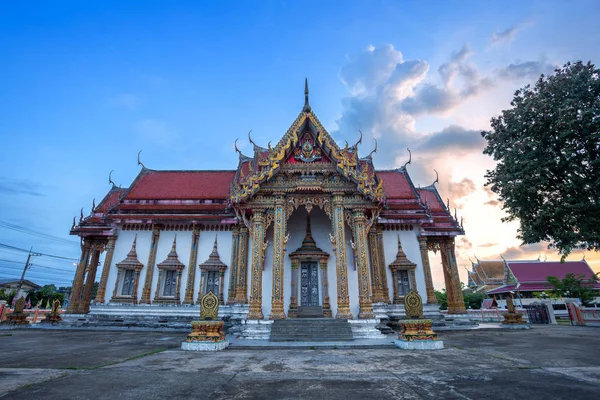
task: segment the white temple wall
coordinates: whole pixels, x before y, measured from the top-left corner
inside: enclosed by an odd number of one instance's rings
[[[128,231],[120,231],[116,241],[114,253],[106,288],[105,303],[109,301],[113,294],[118,272],[116,264],[124,260],[130,250],[134,238],[137,233],[137,243],[136,248],[139,261],[144,265],[140,273],[137,296],[139,302],[145,282],[147,271],[147,265],[150,249],[151,231]],[[178,258],[185,266],[182,272],[180,288],[180,301],[183,302],[187,285],[187,280],[190,267],[189,263],[192,237],[192,231],[162,231],[158,241],[151,291],[151,300],[154,300],[159,277],[158,264],[166,259],[172,245],[174,236],[177,235],[177,249]],[[201,230],[199,238],[197,253],[197,264],[195,265],[194,302],[196,302],[200,288],[201,271],[198,265],[207,260],[213,248],[215,236],[218,236],[218,250],[221,261],[227,265],[224,276],[224,302],[228,299],[228,287],[231,270],[231,245],[232,235],[231,231],[206,232]]]
[[[249,231],[249,236],[248,243],[246,251],[247,255],[246,274],[246,296],[248,305],[250,301],[251,287],[252,263],[253,242],[252,235]]]
[[[425,281],[422,262],[418,240],[418,229],[405,231],[383,231],[385,262],[385,267],[388,283],[389,292],[390,296],[390,300],[393,300],[394,284],[389,266],[395,259],[398,251],[398,233],[400,236],[402,247],[409,261],[416,264],[415,275],[417,290],[425,304],[427,299]]]
[[[358,271],[355,262],[355,255],[353,250],[349,243],[350,241],[354,241],[351,230],[345,223],[346,252],[347,273],[348,279],[348,290],[350,305],[350,310],[355,320],[357,318],[360,310],[359,305]],[[370,270],[370,263],[369,268]]]
[[[262,310],[264,317],[268,319],[271,312],[272,288],[273,259],[273,236],[274,230],[272,224],[266,232],[265,239],[269,241],[269,244],[265,252],[262,277]],[[284,294],[285,292],[285,284],[284,286]]]
[[[113,295],[118,273],[116,264],[124,260],[131,249],[134,238],[137,235],[136,249],[139,261],[145,266],[140,273],[140,281],[138,287],[138,301],[141,297],[141,291],[145,279],[151,236],[151,231],[139,231],[121,230],[118,234],[115,244],[115,247],[107,281],[106,292],[104,302],[107,303]]]

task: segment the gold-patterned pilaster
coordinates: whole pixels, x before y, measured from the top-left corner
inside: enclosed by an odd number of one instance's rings
[[[386,264],[384,248],[383,232],[381,227],[377,227],[377,232],[378,252],[380,260],[380,280],[382,288],[382,293],[384,301],[389,304],[390,302],[389,288],[388,284],[386,268]]]
[[[257,319],[259,320],[264,318],[262,311],[262,272],[265,232],[265,213],[259,210],[255,210],[252,216],[252,253],[251,276],[251,291],[249,312],[247,318],[250,319]]]
[[[234,304],[236,300],[237,278],[237,274],[238,264],[237,260],[239,248],[239,240],[240,232],[239,227],[234,227],[232,231],[231,261],[230,280],[228,290],[228,297],[227,304]]]
[[[297,294],[298,289],[297,287],[299,268],[300,264],[298,259],[292,259],[291,264],[291,273],[290,296],[290,303],[288,311],[288,318],[296,318],[298,313]]]
[[[198,249],[198,244],[200,233],[200,226],[195,225],[192,232],[192,238],[188,268],[188,274],[183,304],[187,304],[191,305],[194,304],[194,294],[195,276],[197,259]]]
[[[247,276],[248,254],[249,232],[246,226],[241,226],[240,230],[237,263],[238,268],[237,275],[237,281],[236,296],[235,303],[244,304],[248,303],[247,294]]]
[[[285,214],[284,201],[284,197],[278,194],[275,200],[274,217],[273,247],[272,292],[272,300],[271,313],[268,319],[285,319],[284,304],[284,291],[283,287],[284,275],[284,255],[285,239],[287,227],[287,219]]]
[[[352,319],[352,315],[350,311],[348,289],[347,267],[346,258],[346,244],[344,218],[343,198],[342,194],[336,193],[333,197],[333,216],[332,220],[333,230],[333,237],[336,260],[337,284],[337,311],[336,318],[345,319]]]
[[[140,302],[142,304],[151,304],[151,294],[153,275],[156,259],[156,255],[160,234],[160,230],[158,226],[154,225],[152,230],[151,243],[147,266],[146,276]]]
[[[85,272],[89,261],[91,250],[91,243],[89,239],[85,239],[81,247],[82,252],[78,266],[75,275],[71,292],[69,305],[67,309],[67,313],[78,313],[79,307],[81,300],[81,295],[83,288]]]
[[[369,250],[370,262],[371,270],[370,268],[371,275],[372,295],[372,299],[373,303],[385,302],[385,299],[383,295],[383,288],[381,284],[380,260],[379,253],[379,247],[377,239],[377,233],[374,226],[369,232],[368,237]]]
[[[101,304],[105,303],[106,287],[113,256],[116,239],[115,235],[108,238],[106,249],[106,255],[104,261],[101,278],[98,289],[97,294],[94,300],[96,304]]]
[[[92,254],[87,270],[87,275],[85,285],[83,291],[82,299],[79,305],[78,312],[81,313],[88,313],[92,295],[97,269],[99,262],[100,255],[103,250],[103,245],[97,242],[92,245],[91,250]]]
[[[329,291],[328,286],[329,288],[327,273],[327,265],[328,259],[324,257],[321,258],[319,263],[321,272],[321,276],[323,295],[323,305],[322,303],[323,316],[326,318],[332,318],[332,312],[330,302]]]
[[[375,317],[372,308],[370,283],[369,280],[369,272],[367,252],[367,236],[365,227],[366,217],[363,211],[358,210],[353,212],[353,227],[354,239],[356,244],[357,262],[358,278],[359,300],[359,306],[360,308],[358,316],[359,319],[371,319]]]
[[[435,294],[430,264],[428,251],[427,240],[427,236],[419,236],[418,238],[421,255],[423,269],[425,281],[427,298],[427,304],[438,304]]]

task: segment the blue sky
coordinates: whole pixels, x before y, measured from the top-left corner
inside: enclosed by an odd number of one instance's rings
[[[0,72],[4,78],[0,95],[0,133],[4,149],[0,163],[0,220],[76,242],[68,233],[72,218],[82,206],[89,213],[92,198],[101,199],[109,188],[107,175],[111,169],[116,183],[127,187],[139,171],[135,157],[140,149],[146,167],[160,169],[233,169],[238,161],[232,145],[237,136],[248,150],[246,135],[251,128],[256,143],[277,142],[302,108],[304,78],[308,76],[313,109],[337,140],[356,139],[358,128],[385,143],[374,161],[383,168],[398,166],[408,145],[413,151],[412,173],[417,183],[429,183],[435,167],[445,171],[440,189],[465,215],[467,235],[459,248],[459,260],[471,255],[494,257],[503,252],[520,259],[545,251],[539,247],[518,248],[514,225],[499,223],[502,213],[482,187],[484,170],[494,165],[482,155],[477,131],[488,128],[489,118],[508,106],[513,92],[555,66],[577,58],[599,63],[600,41],[598,1],[457,1],[453,2],[381,1],[274,1],[174,2],[128,1],[80,2],[1,2],[0,7]],[[75,258],[79,256],[78,246],[0,228],[0,243]],[[68,283],[73,275],[72,261],[39,257],[29,276],[33,281]],[[0,254],[0,277],[21,276],[18,267],[27,254],[4,250]],[[498,225],[479,224],[482,214]]]

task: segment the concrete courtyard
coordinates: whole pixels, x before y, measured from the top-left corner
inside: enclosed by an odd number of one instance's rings
[[[211,353],[184,352],[178,349],[186,333],[49,330],[32,329],[0,330],[0,398],[13,399],[209,399],[292,399],[304,398],[333,399],[428,399],[432,398],[467,399],[600,399],[600,329],[564,326],[535,326],[528,331],[482,330],[463,332],[444,332],[439,335],[447,348],[439,351],[402,351],[390,345],[372,349],[237,349],[233,346],[223,352]]]

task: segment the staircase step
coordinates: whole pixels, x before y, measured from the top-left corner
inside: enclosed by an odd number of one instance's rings
[[[318,318],[291,319],[279,320],[275,320],[271,328],[270,341],[309,341],[313,342],[324,341],[349,341],[353,340],[352,330],[350,325],[347,320],[322,317]]]

